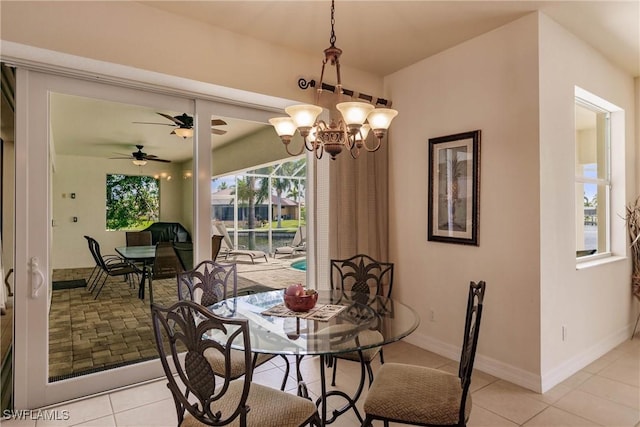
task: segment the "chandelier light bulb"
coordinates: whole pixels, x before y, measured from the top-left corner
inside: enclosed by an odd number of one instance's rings
[[[133,159],[132,163],[137,166],[143,166],[147,164],[147,161],[145,160],[136,160],[138,159],[134,160]]]
[[[269,119],[269,123],[274,126],[277,134],[281,137],[285,136],[292,137],[296,130],[296,126],[293,120],[289,117],[280,117],[276,118]]]
[[[365,124],[361,126],[359,133],[357,133],[355,137],[356,141],[365,141],[371,128],[369,124]]]
[[[370,112],[375,108],[373,105],[362,102],[344,102],[336,105],[336,107],[341,113],[344,121],[346,125],[362,125],[365,121]]]
[[[368,116],[367,120],[370,125],[372,129],[388,129],[392,120],[398,113],[396,110],[383,108],[377,108],[372,111]]]
[[[314,126],[317,118],[322,111],[322,107],[314,105],[306,104],[302,104],[300,105],[296,105],[285,108],[285,112],[290,115],[294,123],[297,128],[310,128]]]

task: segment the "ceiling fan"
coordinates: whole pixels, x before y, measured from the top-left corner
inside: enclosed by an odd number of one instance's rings
[[[125,159],[132,160],[134,165],[140,166],[144,166],[148,161],[152,161],[168,163],[172,161],[164,159],[161,159],[154,155],[148,154],[142,151],[144,147],[141,145],[135,145],[138,151],[134,152],[129,156],[123,157],[113,157],[110,159]]]
[[[185,113],[177,116],[171,116],[167,114],[158,112],[158,114],[172,122],[172,123],[139,122],[134,122],[132,123],[162,125],[176,127],[170,134],[175,134],[186,139],[193,136],[193,118]],[[215,135],[223,135],[227,133],[227,130],[215,129],[214,126],[228,125],[223,119],[211,119],[211,132]]]

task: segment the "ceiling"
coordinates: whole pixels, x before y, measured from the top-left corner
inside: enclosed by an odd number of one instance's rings
[[[191,138],[184,139],[172,133],[174,129],[169,120],[161,116],[158,112],[175,116],[180,115],[184,112],[162,111],[140,106],[54,93],[51,97],[51,128],[56,154],[106,158],[126,156],[137,150],[136,145],[142,145],[145,153],[173,161],[182,161],[193,158],[193,147]],[[223,119],[228,125],[215,126],[216,129],[228,131],[224,136],[212,135],[212,149],[255,132],[269,125],[224,117],[212,117],[216,119]],[[156,124],[134,123],[135,122],[147,122]]]
[[[336,45],[343,49],[342,64],[385,76],[432,55],[505,24],[534,11],[539,10],[582,39],[633,76],[640,76],[640,1],[438,1],[422,0],[400,1],[360,0],[337,0],[335,6],[335,23]],[[141,1],[147,5],[231,31],[301,52],[318,56],[320,65],[324,49],[329,46],[331,3],[327,0],[269,1],[265,0],[245,1],[216,1]]]

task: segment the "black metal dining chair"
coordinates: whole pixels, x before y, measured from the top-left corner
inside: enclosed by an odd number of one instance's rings
[[[178,299],[193,301],[207,307],[225,299],[237,296],[237,263],[220,264],[210,260],[205,260],[198,264],[194,269],[178,273],[177,280]],[[245,366],[242,360],[243,356],[242,351],[232,350],[229,358],[222,358],[217,354],[213,354],[207,359],[217,374],[224,372],[224,363],[231,361],[231,377],[237,378],[245,374]],[[274,354],[253,353],[252,365],[254,368],[274,358]],[[290,369],[287,356],[281,355],[285,362],[285,372],[281,386],[281,390],[285,389]]]
[[[248,320],[218,317],[201,305],[191,301],[179,301],[167,309],[153,303],[151,308],[155,342],[175,405],[179,426],[222,426],[231,424],[235,426],[278,427],[313,425],[320,426],[320,420],[316,405],[309,398],[303,383],[299,389],[303,396],[299,396],[253,382],[253,369]],[[243,366],[244,375],[240,377],[234,376],[234,357],[238,357]],[[221,371],[215,370],[210,363],[211,358],[222,360]],[[242,343],[243,350],[231,350],[232,343]],[[186,357],[179,357],[186,349]]]
[[[353,292],[357,293],[362,299],[361,303],[366,304],[377,296],[390,297],[393,285],[393,279],[394,263],[379,261],[365,254],[358,254],[346,259],[331,259],[330,264],[331,271],[330,280],[331,289]],[[337,365],[339,359],[361,362],[365,364],[370,386],[374,378],[373,370],[371,364],[377,355],[379,355],[381,363],[385,363],[382,347],[372,347],[362,351],[362,356],[357,352],[340,353],[333,356],[330,361],[332,365],[332,386],[335,386]],[[381,333],[376,330],[367,330],[360,333],[358,338],[360,343],[364,345],[368,342],[375,343],[382,341]]]
[[[478,341],[478,337],[483,308],[483,302],[486,286],[484,280],[477,283],[471,282],[469,288],[459,369],[457,375],[437,369],[398,363],[387,363],[380,368],[364,402],[365,419],[362,426],[369,427],[373,420],[382,420],[387,427],[390,422],[426,426],[466,426],[471,412],[471,399],[469,391]]]

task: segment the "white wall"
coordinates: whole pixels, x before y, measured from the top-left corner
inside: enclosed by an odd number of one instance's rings
[[[606,62],[600,55],[543,15],[532,14],[389,76],[385,83],[396,108],[401,111],[392,128],[390,148],[390,213],[391,255],[397,264],[395,295],[418,309],[423,323],[408,341],[450,357],[458,356],[466,290],[469,280],[487,280],[487,296],[476,367],[537,391],[547,390],[628,337],[634,312],[629,290],[629,263],[627,259],[588,269],[576,270],[574,199],[574,84],[592,91],[626,110],[626,145],[613,166],[624,190],[614,201],[612,230],[617,230],[613,248],[625,255],[624,226],[617,214],[635,194],[635,116],[633,79]],[[481,128],[480,231],[479,248],[426,241],[428,138]],[[562,342],[561,326],[567,327],[567,335]]]
[[[52,248],[53,269],[91,267],[95,264],[90,256],[84,234],[93,237],[100,243],[103,254],[114,254],[114,247],[125,246],[125,231],[106,231],[106,173],[138,174],[151,175],[162,172],[170,173],[173,180],[160,179],[160,221],[180,222],[191,232],[192,218],[187,216],[192,212],[191,204],[192,196],[191,191],[182,187],[189,184],[182,179],[182,165],[150,162],[141,169],[128,161],[102,159],[87,157],[58,155],[55,160],[56,170],[53,176],[53,216],[54,220]],[[76,199],[69,198],[70,193],[76,193]],[[71,220],[74,216],[78,218],[77,224]],[[189,209],[182,208],[189,202]]]
[[[487,284],[484,317],[480,335],[477,367],[534,389],[539,385],[540,350],[539,241],[539,200],[537,19],[534,14],[519,20],[415,64],[388,77],[385,85],[399,112],[390,132],[390,217],[391,259],[397,263],[394,295],[417,309],[422,320],[417,332],[409,336],[408,341],[450,357],[458,357],[462,338],[464,313],[469,281],[485,280]],[[428,139],[476,129],[482,130],[480,153],[481,158],[479,243],[477,247],[427,241],[427,219]],[[430,310],[434,310],[435,321],[431,321]]]
[[[574,87],[578,86],[612,103],[625,110],[626,144],[618,148],[614,145],[612,160],[612,183],[614,188],[611,213],[612,249],[615,255],[627,256],[627,247],[624,220],[624,206],[638,195],[635,180],[635,148],[637,144],[634,122],[638,119],[634,104],[634,79],[612,65],[599,54],[545,15],[540,15],[540,164],[541,282],[541,369],[543,389],[547,389],[597,358],[625,339],[629,339],[630,323],[634,320],[630,289],[630,263],[628,259],[577,270],[575,261],[574,170],[575,155],[574,138]],[[562,340],[562,326],[567,329],[566,340]]]

